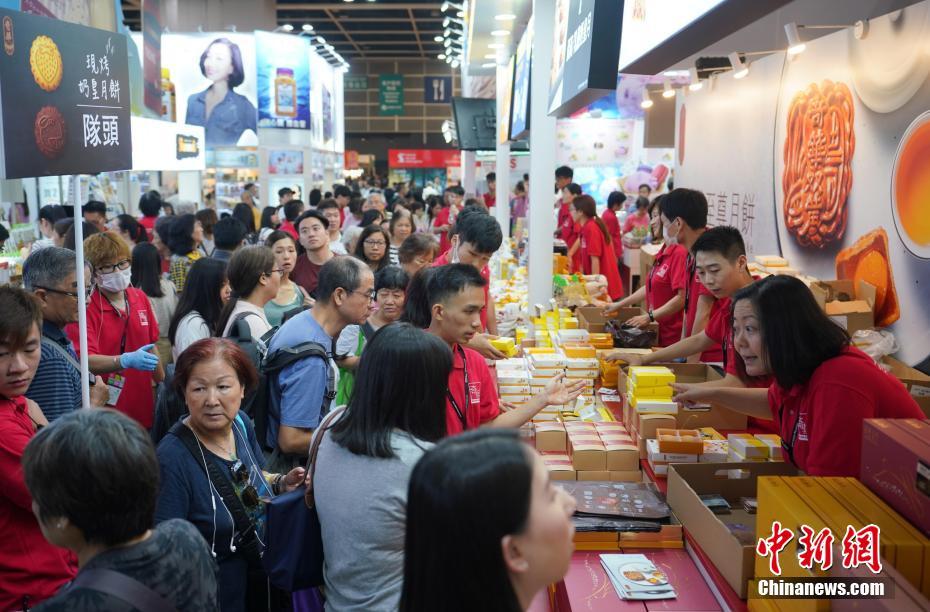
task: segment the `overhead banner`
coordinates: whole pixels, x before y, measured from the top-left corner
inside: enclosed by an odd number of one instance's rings
[[[309,59],[307,51],[308,46],[305,38],[288,34],[277,34],[265,32],[255,32],[257,75],[258,127],[267,128],[311,129],[310,108],[310,78]]]
[[[807,49],[787,62],[784,51],[752,62],[749,76],[739,81],[721,75],[714,87],[679,96],[676,185],[698,188],[709,195],[712,224],[741,224],[750,214],[752,226],[747,242],[759,252],[783,255],[793,269],[823,279],[865,280],[876,287],[875,324],[890,328],[901,348],[898,357],[910,365],[930,365],[930,310],[923,306],[930,302],[930,167],[926,160],[930,139],[930,57],[924,52],[930,35],[930,3],[925,1],[869,21],[868,37],[857,39],[850,28],[807,42]]]
[[[380,114],[384,116],[403,115],[404,111],[404,99],[403,76],[399,74],[385,74],[379,76],[379,106]]]
[[[132,162],[128,65],[126,39],[123,35],[0,8],[0,29],[3,39],[3,51],[0,55],[0,107],[3,111],[0,126],[0,178],[12,178],[91,173],[130,169]]]
[[[446,149],[435,150],[429,149],[388,149],[388,165],[392,168],[444,168],[457,166],[461,165],[461,155],[458,150]]]
[[[132,160],[132,171],[192,171],[205,169],[206,149],[204,131],[202,127],[132,116],[131,121],[133,135]]]
[[[162,67],[168,67],[176,93],[178,122],[205,127],[207,147],[226,146],[257,146],[257,87],[254,37],[252,33],[217,32],[193,34],[167,34],[162,37]]]
[[[510,119],[510,131],[509,136],[510,140],[518,140],[524,138],[530,128],[529,114],[530,108],[530,85],[533,31],[533,22],[532,16],[517,46],[515,57],[514,79]]]
[[[563,116],[597,99],[615,87],[620,44],[616,29],[622,18],[622,0],[558,0],[555,4],[555,21],[552,62],[550,68],[548,113]]]

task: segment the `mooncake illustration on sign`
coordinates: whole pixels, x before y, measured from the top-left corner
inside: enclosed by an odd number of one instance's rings
[[[927,161],[930,157],[930,110],[923,113],[914,120],[902,136],[895,158],[892,177],[892,211],[898,235],[909,252],[922,259],[930,259],[930,166]]]
[[[853,280],[856,287],[861,280],[867,282],[876,288],[875,317],[875,326],[882,327],[890,325],[900,318],[900,309],[889,254],[887,232],[881,226],[861,237],[851,246],[839,252],[836,258],[836,278]]]
[[[789,108],[784,153],[783,189],[784,193],[783,213],[786,229],[802,247],[823,248],[833,242],[841,240],[846,228],[848,212],[847,200],[853,181],[851,165],[855,147],[853,98],[847,84],[825,80],[820,84],[813,83],[793,97]]]
[[[59,110],[53,106],[45,106],[37,113],[34,123],[34,134],[35,142],[40,152],[46,157],[50,159],[58,158],[64,150],[66,141],[66,127],[64,118]]]
[[[48,92],[55,91],[60,85],[63,74],[62,58],[58,48],[54,41],[48,36],[40,35],[33,40],[30,50],[30,68],[35,81],[42,89]]]

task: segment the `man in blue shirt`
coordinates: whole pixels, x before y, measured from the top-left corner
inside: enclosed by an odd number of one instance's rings
[[[81,407],[81,381],[77,355],[63,328],[68,324],[78,320],[78,289],[76,279],[76,257],[73,251],[58,247],[48,247],[34,253],[27,258],[23,267],[23,282],[25,289],[33,293],[41,305],[43,316],[41,355],[39,367],[25,396],[37,403],[50,423],[67,413]],[[91,390],[91,402],[93,406],[103,407],[108,397],[107,387],[97,375]]]
[[[286,367],[272,380],[271,407],[269,414],[267,445],[285,455],[307,456],[313,431],[319,424],[323,415],[322,407],[330,374],[327,369],[335,368],[332,358],[334,340],[347,325],[365,323],[371,311],[374,298],[374,278],[369,266],[354,257],[334,257],[321,267],[314,307],[288,320],[270,341],[269,354],[281,348],[294,347],[306,341],[318,342],[326,349],[330,359],[325,362],[315,357],[305,358]]]

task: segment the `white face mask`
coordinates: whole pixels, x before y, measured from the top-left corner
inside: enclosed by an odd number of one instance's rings
[[[129,287],[131,283],[131,268],[124,270],[117,270],[111,273],[105,274],[98,274],[98,285],[103,289],[109,292],[115,293],[123,291]]]

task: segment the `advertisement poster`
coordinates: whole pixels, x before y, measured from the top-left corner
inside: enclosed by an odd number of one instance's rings
[[[515,68],[512,100],[512,108],[510,116],[510,140],[518,140],[523,138],[530,127],[529,119],[530,101],[530,75],[533,31],[532,27],[533,23],[531,18],[523,35],[518,44],[515,56]]]
[[[513,92],[514,65],[515,61],[512,55],[506,68],[506,75],[503,82],[504,86],[496,99],[497,105],[497,115],[498,119],[497,126],[497,143],[502,144],[509,142],[509,135],[511,104]]]
[[[257,75],[258,127],[302,129],[310,129],[310,72],[306,38],[286,34],[278,34],[256,31],[255,36]]]
[[[133,136],[132,171],[189,171],[204,170],[206,155],[204,131],[202,127],[132,116],[131,121]]]
[[[131,137],[126,38],[122,35],[23,13],[0,9],[0,29],[3,39],[3,51],[0,55],[0,96],[2,147],[0,154],[0,178],[11,178],[90,173],[129,169],[131,165]]]
[[[304,173],[304,160],[303,151],[297,150],[270,150],[268,154],[268,173],[274,175],[299,175]]]
[[[163,104],[161,82],[162,78],[161,67],[161,39],[163,23],[161,0],[145,0],[142,13],[143,51],[144,106],[161,117],[165,115],[166,111]]]
[[[162,67],[168,67],[176,92],[178,122],[205,127],[207,148],[219,146],[257,146],[256,72],[254,37],[252,33],[215,32],[192,34],[165,34],[162,38]]]
[[[333,96],[326,84],[321,84],[322,121],[323,135],[323,139],[325,143],[329,143],[333,138],[333,125],[334,121],[333,114]]]
[[[404,111],[404,99],[403,76],[399,74],[385,74],[379,76],[379,107],[380,115],[384,116],[403,115]]]
[[[675,183],[698,187],[711,175],[705,163],[737,173],[753,165],[758,184],[774,185],[774,193],[757,201],[756,215],[777,228],[778,253],[787,259],[791,267],[819,278],[865,280],[876,287],[875,324],[890,328],[901,348],[897,356],[910,365],[927,364],[930,344],[930,310],[921,306],[930,302],[930,169],[927,159],[930,134],[927,110],[930,106],[930,56],[922,52],[930,35],[930,2],[921,2],[869,22],[869,35],[859,41],[849,29],[807,42],[806,51],[786,63],[783,52],[752,63],[750,76],[738,83],[738,98],[719,89],[679,98],[678,156],[682,157]],[[716,148],[702,132],[704,125],[725,114],[727,133],[739,133],[740,139],[717,139]],[[761,115],[751,92],[764,90],[760,97],[771,108]],[[714,100],[703,105],[693,101],[707,96]]]

